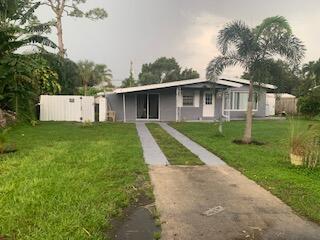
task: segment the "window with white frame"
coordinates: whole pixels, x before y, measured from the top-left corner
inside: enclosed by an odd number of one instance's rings
[[[247,110],[248,96],[248,92],[242,91],[233,91],[233,92],[224,95],[224,108],[228,110],[241,111],[245,111]],[[256,93],[254,93],[253,98],[253,110],[257,110],[258,106],[258,94]]]
[[[194,106],[194,94],[189,92],[183,92],[182,97],[183,95],[183,106]]]

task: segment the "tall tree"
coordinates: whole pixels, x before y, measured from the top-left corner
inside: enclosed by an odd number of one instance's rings
[[[2,108],[11,108],[11,110],[15,110],[18,117],[19,109],[22,103],[31,103],[32,97],[44,89],[44,85],[57,86],[55,80],[55,75],[51,70],[47,68],[44,62],[21,54],[15,53],[16,50],[26,46],[34,46],[41,48],[44,46],[55,48],[55,44],[42,34],[47,32],[51,25],[47,23],[40,23],[34,15],[34,11],[39,7],[40,3],[31,3],[27,0],[2,0],[0,3],[0,58],[0,119],[2,116]]]
[[[258,65],[268,60],[279,56],[287,60],[294,65],[299,64],[304,55],[305,49],[301,41],[296,37],[292,33],[291,27],[285,18],[281,16],[276,16],[274,17],[266,18],[261,24],[254,28],[251,28],[242,21],[235,21],[228,24],[219,32],[218,39],[218,46],[221,52],[221,56],[214,58],[209,64],[207,68],[207,77],[209,80],[216,81],[218,75],[220,75],[226,67],[230,66],[239,65],[244,68],[246,72],[254,72]],[[265,79],[255,79],[255,76],[250,76],[250,80],[246,118],[246,122],[244,134],[242,140],[245,143],[250,143],[252,140],[252,115],[253,103],[254,83],[258,81],[263,82]]]
[[[139,79],[138,84],[143,85],[158,83],[175,81],[180,80],[199,78],[199,74],[195,70],[191,69],[186,69],[181,73],[181,68],[177,62],[175,58],[171,58],[161,57],[156,60],[155,62],[142,65],[142,69],[139,75]]]
[[[95,87],[96,85],[103,84],[102,88],[106,87],[111,89],[112,85],[111,80],[112,78],[112,74],[110,69],[108,69],[107,65],[103,64],[96,64],[91,61],[85,60],[83,61],[79,61],[78,64],[79,71],[80,77],[83,87],[83,91],[84,95],[88,95],[88,87]]]
[[[82,18],[83,17],[93,20],[103,19],[107,17],[107,12],[102,8],[94,8],[87,11],[81,10],[80,5],[85,4],[88,0],[41,0],[41,4],[48,6],[52,11],[55,17],[55,23],[56,33],[58,38],[58,42],[59,56],[64,57],[66,53],[66,50],[64,46],[63,35],[63,31],[62,20],[63,16],[78,17]],[[39,1],[35,0],[33,1]]]
[[[61,87],[61,94],[65,94],[69,95],[76,94],[78,93],[78,89],[81,85],[81,84],[78,65],[74,62],[71,60],[67,58],[63,58],[56,54],[49,53],[45,52],[40,52],[35,55],[39,55],[45,59],[52,70],[54,70],[58,75],[58,81]]]
[[[96,64],[94,68],[93,78],[90,83],[91,86],[101,84],[106,87],[113,87],[112,82],[112,76],[113,78],[112,72],[105,64]]]
[[[78,63],[80,78],[83,86],[84,92],[85,97],[87,94],[87,92],[88,86],[90,82],[94,76],[94,69],[95,65],[94,62],[86,60],[82,61],[79,61]]]
[[[268,59],[267,61],[262,62],[249,72],[244,72],[241,78],[248,79],[252,78],[254,79],[258,79],[257,82],[262,82],[272,84],[277,86],[277,93],[288,93],[295,94],[302,80],[301,76],[301,72],[300,68],[290,65],[286,62],[279,60]]]

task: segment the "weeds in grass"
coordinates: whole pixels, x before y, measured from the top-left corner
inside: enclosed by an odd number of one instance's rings
[[[153,235],[154,240],[158,240],[161,239],[161,232],[154,232]]]
[[[291,132],[290,137],[290,153],[297,156],[301,156],[303,164],[309,168],[315,168],[320,162],[320,124],[315,123],[308,126],[307,129],[301,128],[296,121],[291,121],[290,128]]]
[[[81,125],[82,128],[88,128],[93,126],[93,123],[89,120],[85,120]]]

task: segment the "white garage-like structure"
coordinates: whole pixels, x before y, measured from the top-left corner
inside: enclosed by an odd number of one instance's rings
[[[86,96],[64,95],[40,95],[40,121],[68,121],[83,122],[87,121],[94,122],[95,120],[95,100],[93,96]]]

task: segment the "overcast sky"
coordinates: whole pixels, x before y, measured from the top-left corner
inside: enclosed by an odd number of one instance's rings
[[[85,10],[91,7],[104,7],[110,16],[103,21],[94,21],[65,17],[63,21],[65,46],[67,50],[68,57],[75,61],[86,59],[105,64],[112,70],[116,86],[129,74],[130,59],[134,64],[135,76],[139,73],[143,63],[150,62],[161,56],[175,57],[182,67],[191,67],[197,70],[204,78],[206,65],[211,59],[219,54],[216,48],[216,39],[218,31],[227,23],[236,19],[242,20],[252,26],[259,24],[266,17],[277,15],[281,15],[287,18],[293,29],[294,34],[303,41],[307,48],[305,62],[320,58],[320,32],[318,28],[320,21],[320,0],[225,0],[112,0],[88,0],[88,4],[82,6]],[[239,68],[230,68],[225,71],[224,75],[235,76],[240,76],[243,70]],[[50,9],[40,8],[40,14],[42,19],[50,18]],[[56,37],[52,34],[52,39],[56,41]]]

